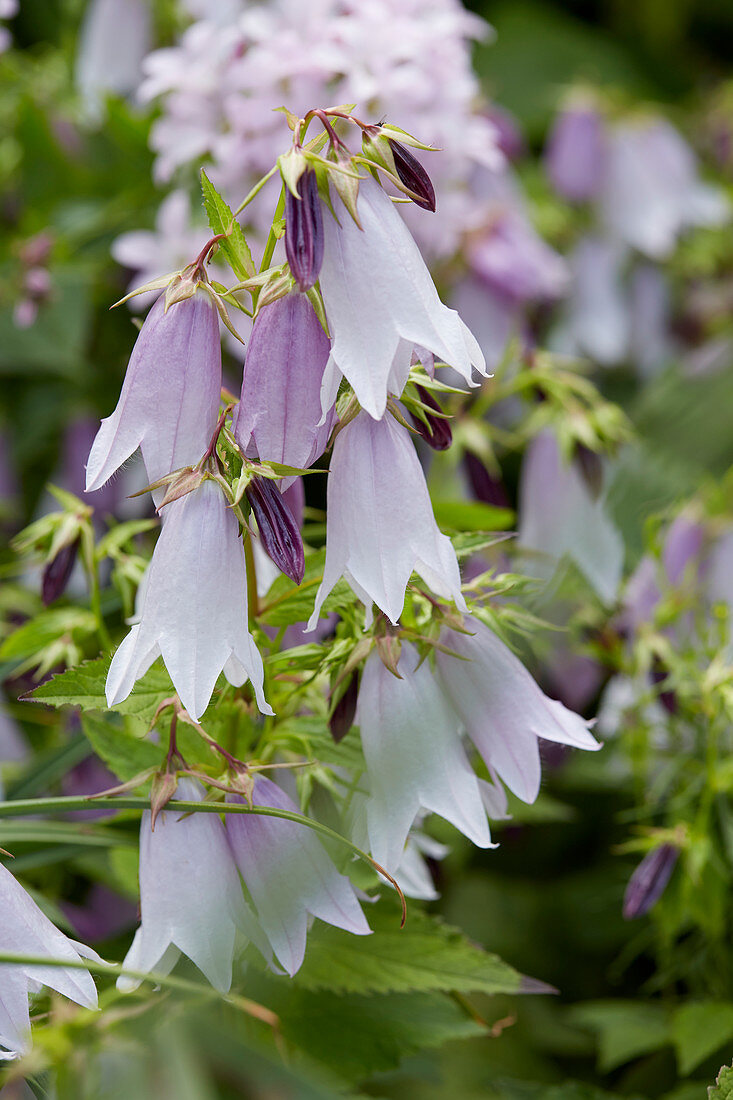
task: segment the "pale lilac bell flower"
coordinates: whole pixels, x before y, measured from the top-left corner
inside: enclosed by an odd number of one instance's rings
[[[623,540],[606,512],[604,496],[592,493],[576,462],[564,463],[555,435],[545,430],[532,441],[524,457],[520,480],[518,543],[522,548],[533,552],[532,560],[526,564],[534,575],[549,579],[563,557],[569,556],[601,598],[608,604],[616,598],[621,580],[624,555]]]
[[[459,656],[436,651],[436,667],[444,690],[468,734],[486,763],[519,798],[531,804],[537,797],[541,778],[539,738],[584,749],[598,750],[601,746],[589,732],[589,723],[559,702],[546,696],[520,661],[495,633],[478,620],[472,620],[465,625],[473,633],[465,634],[446,629],[441,635],[441,643]]]
[[[390,414],[378,422],[362,411],[338,433],[333,449],[327,487],[327,537],[324,573],[308,628],[315,629],[323,603],[341,576],[345,577],[369,611],[372,600],[394,624],[402,612],[406,587],[413,571],[417,572],[438,596],[454,600],[462,612],[466,610],[456,555],[449,538],[438,530],[424,475],[408,432]]]
[[[403,858],[408,834],[421,810],[431,811],[446,819],[480,848],[492,846],[478,779],[471,768],[462,745],[460,720],[444,695],[428,661],[420,662],[419,652],[409,643],[403,643],[398,668],[401,680],[386,668],[374,649],[365,663],[359,690],[356,719],[359,726],[368,775],[370,792],[366,810],[370,850],[376,860],[392,873],[397,870]]]
[[[4,964],[0,970],[0,1044],[7,1049],[0,1052],[0,1059],[9,1059],[26,1053],[31,1047],[31,1030],[28,999],[29,992],[37,992],[41,986],[47,986],[85,1008],[94,1009],[98,1007],[96,985],[87,969],[25,964]],[[82,962],[82,955],[93,956],[93,952],[69,939],[57,929],[4,865],[0,864],[0,906],[4,915],[0,926],[0,951],[19,955],[44,957],[76,964]]]
[[[583,202],[596,197],[601,187],[605,163],[605,136],[602,118],[593,105],[578,103],[567,107],[557,115],[551,131],[545,156],[545,167],[552,186],[559,195],[573,202]]]
[[[362,407],[377,420],[384,415],[388,394],[400,395],[408,378],[413,351],[418,344],[449,364],[471,385],[474,371],[486,375],[485,360],[475,339],[456,312],[441,303],[431,277],[413,237],[389,197],[373,178],[361,180],[357,208],[362,226],[361,230],[338,198],[334,203],[338,221],[327,212],[323,214],[324,253],[320,284],[332,338],[332,349],[324,377],[321,400],[324,413],[331,409],[342,374],[351,385]]]
[[[104,94],[128,95],[137,88],[142,76],[142,62],[152,46],[152,14],[150,4],[143,0],[91,0],[86,9],[80,32],[80,45],[76,63],[76,83],[86,102],[87,110],[92,117],[99,117]]]
[[[466,246],[466,256],[471,269],[494,293],[515,303],[555,299],[565,291],[567,283],[567,270],[564,260],[537,234],[523,210],[518,205],[500,204],[484,230],[471,236]]]
[[[150,811],[143,812],[140,830],[140,899],[141,921],[122,967],[143,972],[169,973],[182,953],[187,956],[217,989],[225,993],[231,986],[233,956],[238,929],[250,935],[255,921],[245,902],[223,824],[218,814],[208,812],[184,814],[173,810],[165,810],[158,814],[153,831]],[[189,779],[181,779],[175,796],[182,801],[202,801],[204,792],[199,784]],[[117,987],[125,991],[137,988],[140,978],[123,975],[118,978]]]
[[[308,826],[284,819],[254,814],[228,814],[226,822],[226,830],[231,850],[253,904],[260,925],[271,946],[275,956],[287,973],[292,976],[299,970],[304,958],[310,915],[357,935],[368,935],[370,930],[349,879],[339,873],[317,836]],[[259,774],[254,779],[252,801],[254,806],[267,807],[299,813],[299,807],[272,781]],[[229,801],[243,802],[238,796],[229,796]]]
[[[102,421],[87,461],[86,492],[99,489],[140,446],[150,483],[181,467],[197,463],[206,452],[218,416],[221,390],[221,352],[218,315],[209,294],[199,288],[193,296],[173,304],[165,311],[165,294],[160,296],[148,315],[134,346],[117,406],[112,415]]]
[[[563,305],[561,319],[551,339],[552,350],[569,355],[587,356],[606,367],[625,360],[629,350],[631,311],[630,297],[623,281],[623,267],[629,250],[615,240],[588,235],[580,240],[570,258],[571,282],[569,294]]]
[[[321,408],[321,386],[331,346],[306,295],[293,292],[261,308],[255,320],[245,359],[241,396],[234,418],[234,435],[247,456],[300,468],[307,468],[324,452],[333,424],[335,411],[329,409],[324,421]]]
[[[623,123],[609,133],[607,165],[600,200],[600,212],[608,233],[653,259],[664,259],[672,252],[681,233],[692,226],[722,224],[730,216],[730,205],[722,190],[701,181],[694,153],[678,131],[665,119],[650,119]]]
[[[263,695],[263,662],[248,629],[246,576],[244,552],[237,521],[219,488],[211,481],[206,481],[192,492],[166,506],[161,533],[154,551],[140,605],[140,621],[133,626],[113,656],[106,683],[107,702],[111,708],[129,696],[134,684],[161,655],[185,709],[198,721],[208,705],[217,679],[222,671],[229,682],[239,687],[249,678],[261,713],[273,714]]]

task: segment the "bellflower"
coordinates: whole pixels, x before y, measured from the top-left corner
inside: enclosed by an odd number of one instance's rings
[[[687,228],[697,225],[719,225],[729,217],[729,205],[722,191],[700,180],[694,154],[677,130],[663,119],[651,119],[640,123],[630,122],[616,127],[609,136],[607,167],[600,199],[602,217],[608,232],[653,259],[663,259],[673,251],[679,235]]]
[[[27,1052],[31,1047],[28,993],[37,991],[40,986],[46,986],[88,1009],[97,1008],[97,991],[91,975],[85,969],[25,964],[4,964],[0,970],[0,1045],[8,1049],[0,1054],[0,1059],[12,1058]],[[0,951],[18,955],[41,957],[78,964],[82,954],[89,952],[69,939],[54,926],[4,865],[0,864],[0,905],[3,916],[0,925]]]
[[[570,260],[571,274],[571,288],[563,309],[564,317],[553,336],[552,348],[565,354],[587,356],[604,365],[616,364],[624,359],[629,350],[630,328],[630,299],[622,281],[622,269],[628,250],[616,241],[595,237],[585,237],[578,243]]]
[[[369,780],[370,796],[367,805],[367,825],[371,851],[377,861],[392,872],[400,866],[409,832],[421,808],[432,811],[449,821],[479,847],[490,847],[490,835],[478,781],[470,766],[461,743],[460,722],[441,690],[427,661],[421,664],[417,650],[408,643],[403,643],[398,668],[401,680],[386,668],[374,649],[365,664],[360,685],[356,719],[359,726]]]
[[[140,81],[142,61],[152,46],[152,23],[150,7],[144,0],[92,0],[86,10],[80,33],[80,47],[76,65],[76,82],[86,101],[87,108],[93,116],[99,115],[105,93],[127,95],[136,89]]]
[[[437,651],[436,666],[444,689],[468,734],[486,763],[521,800],[531,803],[537,798],[541,776],[538,740],[543,739],[594,751],[601,747],[589,733],[589,723],[557,701],[546,697],[521,662],[493,631],[478,620],[465,624],[473,633],[469,635],[446,629],[441,636],[441,642],[459,657]]]
[[[461,610],[466,610],[456,556],[450,540],[437,528],[424,475],[407,430],[390,415],[377,422],[363,411],[340,431],[334,444],[327,487],[327,540],[324,573],[308,628],[315,629],[322,604],[340,577],[344,576],[369,609],[371,600],[395,623],[402,612],[406,585],[415,570],[438,596],[453,599]]]
[[[331,407],[342,374],[350,382],[362,407],[376,420],[384,415],[388,393],[400,395],[407,380],[414,348],[419,345],[450,365],[470,384],[474,368],[481,374],[486,375],[485,361],[477,342],[456,312],[442,304],[415,241],[390,199],[374,179],[361,180],[357,208],[362,227],[357,226],[339,199],[334,203],[339,222],[327,212],[323,219],[324,253],[320,284],[333,342],[322,388],[322,402],[324,413]]]
[[[358,935],[368,935],[370,931],[350,881],[339,873],[317,837],[309,827],[292,821],[253,814],[229,814],[226,823],[226,830],[233,855],[253,903],[260,925],[280,963],[291,977],[300,969],[305,953],[309,915]],[[260,774],[255,777],[252,795],[252,805],[279,809],[299,813],[298,807],[277,785]],[[242,801],[238,796],[231,796],[231,800]]]
[[[551,183],[557,193],[572,202],[581,202],[594,198],[600,190],[605,163],[605,139],[603,123],[600,114],[592,104],[588,103],[569,104],[556,118],[549,138],[545,162],[547,173]]]
[[[624,551],[621,537],[606,512],[603,496],[593,494],[576,463],[564,464],[555,436],[547,430],[535,438],[527,450],[521,471],[518,541],[521,547],[536,553],[530,565],[534,575],[548,576],[565,555],[571,558],[605,602],[610,603],[616,596],[621,579]]]
[[[87,465],[86,492],[100,488],[140,446],[150,483],[178,468],[196,463],[207,449],[218,414],[221,388],[221,352],[218,314],[206,291],[198,290],[193,296],[174,303],[165,311],[165,294],[159,297],[145,321],[134,347],[116,409],[111,416],[103,420],[91,449]]]
[[[192,813],[184,816],[173,810],[160,812],[152,831],[150,811],[143,812],[140,833],[140,900],[141,922],[122,966],[133,970],[166,974],[172,969],[181,953],[191,959],[214,987],[224,992],[229,990],[232,977],[232,964],[237,927],[250,931],[253,920],[244,900],[236,869],[219,815],[209,813]],[[177,796],[184,801],[202,801],[203,790],[196,782],[185,779],[179,782]],[[140,980],[122,975],[117,982],[118,988],[128,990],[135,988]]]
[[[329,342],[306,295],[294,292],[266,305],[258,312],[246,354],[240,401],[235,414],[234,433],[239,444],[249,457],[307,469],[324,451],[334,422],[331,409],[322,424],[320,395],[323,376],[330,350]]]
[[[183,705],[194,719],[198,720],[209,703],[218,675],[223,671],[229,682],[239,687],[250,677],[260,711],[272,714],[263,696],[263,662],[248,630],[245,560],[238,524],[216,484],[208,480],[192,492],[166,506],[161,533],[155,548],[141,602],[140,617],[114,654],[105,686],[110,708],[127,697],[135,684],[158,656],[162,656]]]

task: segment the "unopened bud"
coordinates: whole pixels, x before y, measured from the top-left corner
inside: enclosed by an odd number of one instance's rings
[[[643,916],[654,906],[662,895],[672,874],[679,855],[679,849],[673,844],[665,843],[648,853],[634,871],[626,888],[623,905],[623,919],[630,920]]]
[[[351,729],[355,717],[358,695],[358,674],[355,670],[350,677],[345,689],[336,703],[329,719],[329,729],[334,742],[339,743]]]
[[[393,155],[396,172],[401,182],[414,194],[413,201],[422,208],[435,213],[436,207],[436,198],[434,188],[429,176],[420,162],[402,143],[390,138],[388,141]]]
[[[68,543],[61,548],[52,560],[48,562],[43,570],[41,592],[42,601],[46,607],[60,597],[65,591],[76,560],[79,546],[79,537]]]
[[[410,413],[416,430],[421,436],[434,450],[441,451],[448,449],[452,442],[452,431],[449,421],[442,415],[436,416],[426,413],[427,423],[415,414]],[[441,415],[442,410],[438,402],[428,390],[418,384],[416,388],[422,403]]]
[[[301,291],[306,291],[315,285],[322,266],[324,242],[321,208],[316,171],[309,168],[298,178],[297,189],[300,198],[296,198],[288,187],[285,197],[285,243],[287,259],[293,276]]]
[[[246,495],[257,523],[263,547],[269,556],[282,572],[297,584],[302,582],[305,570],[304,548],[299,528],[288,506],[273,480],[266,478],[254,478],[246,487]]]
[[[496,507],[507,508],[511,505],[506,491],[501,479],[493,476],[479,457],[470,451],[466,451],[463,458],[464,466],[469,479],[472,492],[476,500]]]
[[[581,473],[594,499],[599,497],[603,487],[603,463],[598,453],[593,451],[580,442],[576,447],[575,456]]]
[[[177,773],[166,770],[155,774],[151,786],[151,830],[154,830],[157,818],[159,814],[173,797],[176,792],[178,784]]]

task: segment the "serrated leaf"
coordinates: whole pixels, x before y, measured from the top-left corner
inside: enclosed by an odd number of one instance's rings
[[[675,1011],[672,1018],[671,1031],[680,1073],[685,1076],[703,1062],[706,1058],[733,1038],[733,1003],[707,1001],[703,1002],[685,1004]]]
[[[265,624],[273,626],[285,626],[307,621],[312,613],[316,594],[321,582],[325,557],[325,549],[306,556],[304,578],[300,585],[296,585],[288,578],[283,575],[277,577],[268,591],[259,617]],[[357,598],[345,581],[341,580],[336,584],[324,603],[320,613],[322,618],[333,611],[340,612],[355,604]]]
[[[111,658],[107,656],[85,662],[54,677],[28,694],[27,699],[57,707],[69,705],[78,706],[84,711],[108,709],[104,689]],[[138,717],[145,721],[151,721],[160,702],[175,691],[162,662],[158,659],[136,684],[130,696],[112,709],[119,713]]]
[[[239,222],[234,218],[231,209],[208,178],[203,168],[201,174],[201,182],[204,204],[211,229],[214,234],[228,234],[219,243],[220,248],[238,278],[245,279],[254,275],[256,270],[249,247]]]
[[[97,755],[123,783],[150,768],[160,766],[164,756],[164,749],[148,741],[134,737],[123,728],[92,714],[85,714],[82,718],[82,729]]]
[[[340,993],[449,992],[516,993],[520,990],[521,976],[509,964],[471,944],[461,932],[419,911],[416,906],[409,907],[406,928],[400,929],[398,912],[391,903],[383,903],[369,910],[367,915],[373,934],[367,937],[357,937],[327,925],[317,924],[310,934],[305,961],[295,980],[298,986],[310,990],[329,990]]]
[[[571,1012],[571,1017],[574,1021],[595,1031],[598,1036],[598,1057],[599,1069],[603,1072],[609,1072],[641,1055],[659,1050],[671,1042],[669,1017],[665,1007],[658,1004],[646,1004],[620,1000],[592,1002],[576,1006]]]
[[[708,1088],[708,1100],[733,1100],[733,1066],[723,1066],[719,1073],[715,1085]]]

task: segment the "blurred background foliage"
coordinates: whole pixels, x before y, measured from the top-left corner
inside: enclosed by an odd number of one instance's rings
[[[733,1050],[733,949],[729,871],[716,882],[698,882],[701,906],[715,926],[707,940],[687,917],[675,924],[674,901],[652,921],[626,922],[622,917],[623,894],[640,852],[618,853],[639,818],[639,798],[618,742],[591,760],[548,758],[542,795],[534,807],[512,806],[514,817],[499,830],[500,849],[481,853],[436,826],[435,835],[450,842],[453,852],[436,870],[442,897],[432,908],[517,969],[556,990],[541,996],[474,998],[475,1010],[491,1028],[397,1063],[389,1034],[410,1021],[429,1035],[431,1005],[403,1002],[382,1023],[384,1034],[378,1057],[347,1063],[362,1041],[379,1047],[375,1030],[343,1037],[338,1005],[323,995],[311,1036],[312,1063],[287,1068],[257,1028],[221,1006],[206,1012],[169,993],[165,1024],[150,1038],[149,1019],[123,1018],[111,1047],[98,1035],[66,1035],[70,1050],[103,1052],[96,1086],[86,1079],[79,1058],[69,1053],[67,1080],[59,1081],[58,1097],[155,1095],[160,1098],[325,1097],[342,1093],[430,1100],[450,1095],[472,1100],[600,1100],[608,1095],[638,1100],[699,1100]],[[161,195],[152,180],[148,135],[152,114],[111,98],[101,127],[84,118],[73,84],[73,56],[84,0],[24,0],[11,26],[17,49],[0,59],[0,361],[3,429],[22,488],[15,530],[34,514],[46,482],[63,462],[64,432],[73,420],[106,412],[121,383],[134,333],[128,314],[107,307],[125,292],[127,274],[109,258],[112,239],[129,230],[152,226]],[[487,94],[518,118],[534,154],[540,153],[564,89],[580,80],[600,88],[621,107],[662,103],[704,160],[710,156],[710,111],[733,109],[724,88],[733,61],[733,5],[727,0],[571,0],[502,0],[468,5],[494,25],[496,40],[475,46],[475,62]],[[623,462],[610,502],[634,562],[647,544],[646,519],[723,477],[733,462],[733,368],[697,378],[666,372],[642,387],[623,369],[605,374],[600,386],[630,417],[641,443]],[[18,329],[12,318],[28,242],[45,237],[53,294],[32,329]],[[702,269],[733,273],[732,246],[700,232],[674,258],[682,274]],[[46,876],[100,875],[134,895],[134,867],[110,867],[103,858],[76,855],[71,873],[39,863]],[[563,233],[532,156],[520,167],[539,220]],[[173,2],[156,7],[158,42],[169,40],[180,24]],[[657,943],[675,944],[679,934],[687,969],[657,951]],[[694,653],[679,653],[674,675],[698,675]],[[517,482],[511,456],[503,469],[511,495]],[[687,721],[699,721],[705,707],[693,697]],[[58,748],[48,756],[52,781],[59,778]],[[724,741],[731,736],[727,712],[719,716]],[[31,729],[31,739],[43,744],[42,731]]]

